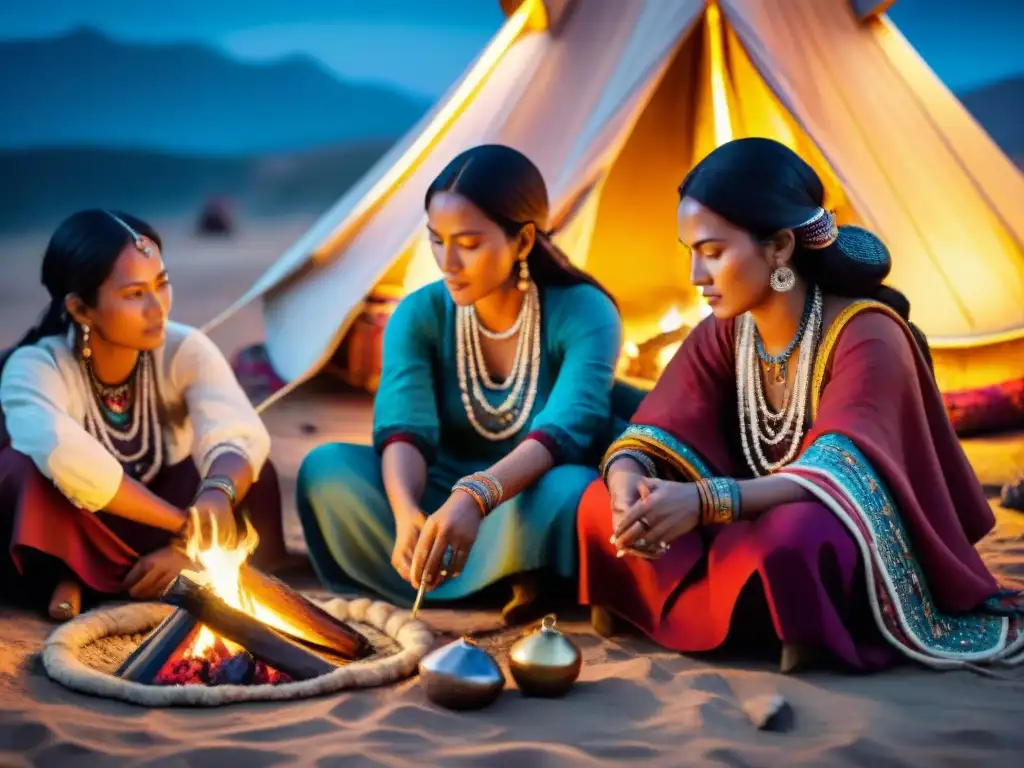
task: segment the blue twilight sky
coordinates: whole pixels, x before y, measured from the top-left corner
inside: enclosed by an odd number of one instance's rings
[[[214,45],[242,59],[262,60],[295,53],[309,53],[343,77],[381,82],[432,97],[440,95],[497,29],[503,18],[496,0],[162,0],[11,0],[0,4],[0,39],[48,36],[86,25],[126,41],[190,41]],[[938,74],[954,91],[963,91],[1024,71],[1024,0],[898,0],[889,15]]]

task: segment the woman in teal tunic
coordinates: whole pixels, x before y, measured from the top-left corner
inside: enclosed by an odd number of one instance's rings
[[[408,295],[397,307],[385,330],[381,381],[375,402],[373,446],[333,443],[318,447],[305,458],[298,477],[298,506],[312,562],[322,582],[340,592],[358,585],[399,604],[411,604],[422,579],[427,582],[428,601],[456,601],[517,573],[548,572],[570,581],[577,573],[576,508],[585,488],[597,475],[595,466],[612,433],[611,399],[616,364],[622,341],[621,319],[613,300],[594,279],[573,267],[544,230],[548,215],[547,191],[540,171],[522,153],[502,145],[477,146],[454,159],[433,182],[426,195],[429,237],[444,279]],[[506,619],[533,597],[520,579],[512,601],[505,608]]]

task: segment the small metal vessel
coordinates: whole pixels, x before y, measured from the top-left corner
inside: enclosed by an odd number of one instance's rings
[[[465,710],[482,708],[493,702],[505,687],[505,677],[499,665],[490,654],[467,638],[463,637],[430,653],[421,660],[419,666],[420,677],[427,697],[436,704],[454,710]]]
[[[532,696],[555,697],[564,695],[572,686],[580,674],[582,663],[582,653],[577,645],[555,628],[556,618],[552,613],[543,619],[540,629],[524,636],[512,646],[509,657],[511,673],[523,694]]]

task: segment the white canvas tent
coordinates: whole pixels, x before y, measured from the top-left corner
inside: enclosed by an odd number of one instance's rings
[[[451,92],[210,327],[252,301],[263,299],[268,356],[278,373],[293,385],[312,375],[326,362],[371,290],[384,284],[405,291],[438,277],[424,237],[423,195],[429,182],[454,155],[475,143],[502,142],[519,148],[539,165],[550,185],[558,240],[577,264],[592,272],[616,294],[632,340],[647,338],[662,314],[676,306],[685,316],[700,310],[688,279],[689,265],[675,238],[676,187],[688,169],[715,146],[734,137],[760,135],[779,139],[800,152],[822,174],[841,220],[861,223],[882,235],[895,256],[891,283],[910,295],[916,319],[934,343],[940,383],[947,389],[1024,374],[1023,355],[1007,356],[1024,336],[1024,178],[881,13],[889,3],[861,0],[586,0],[503,0],[509,19]]]

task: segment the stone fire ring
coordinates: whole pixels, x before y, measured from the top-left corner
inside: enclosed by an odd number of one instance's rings
[[[395,642],[401,648],[398,652],[349,663],[328,674],[313,679],[275,685],[167,686],[150,685],[127,681],[89,666],[80,659],[80,651],[89,644],[113,635],[131,635],[148,632],[170,614],[173,608],[160,603],[139,603],[94,610],[68,622],[55,630],[45,642],[41,660],[49,677],[68,688],[86,694],[121,700],[148,707],[193,706],[209,707],[249,701],[291,700],[355,689],[383,686],[408,678],[416,671],[419,661],[432,647],[434,636],[422,621],[412,619],[410,613],[383,602],[360,599],[334,598],[315,602],[337,619],[370,626]]]

